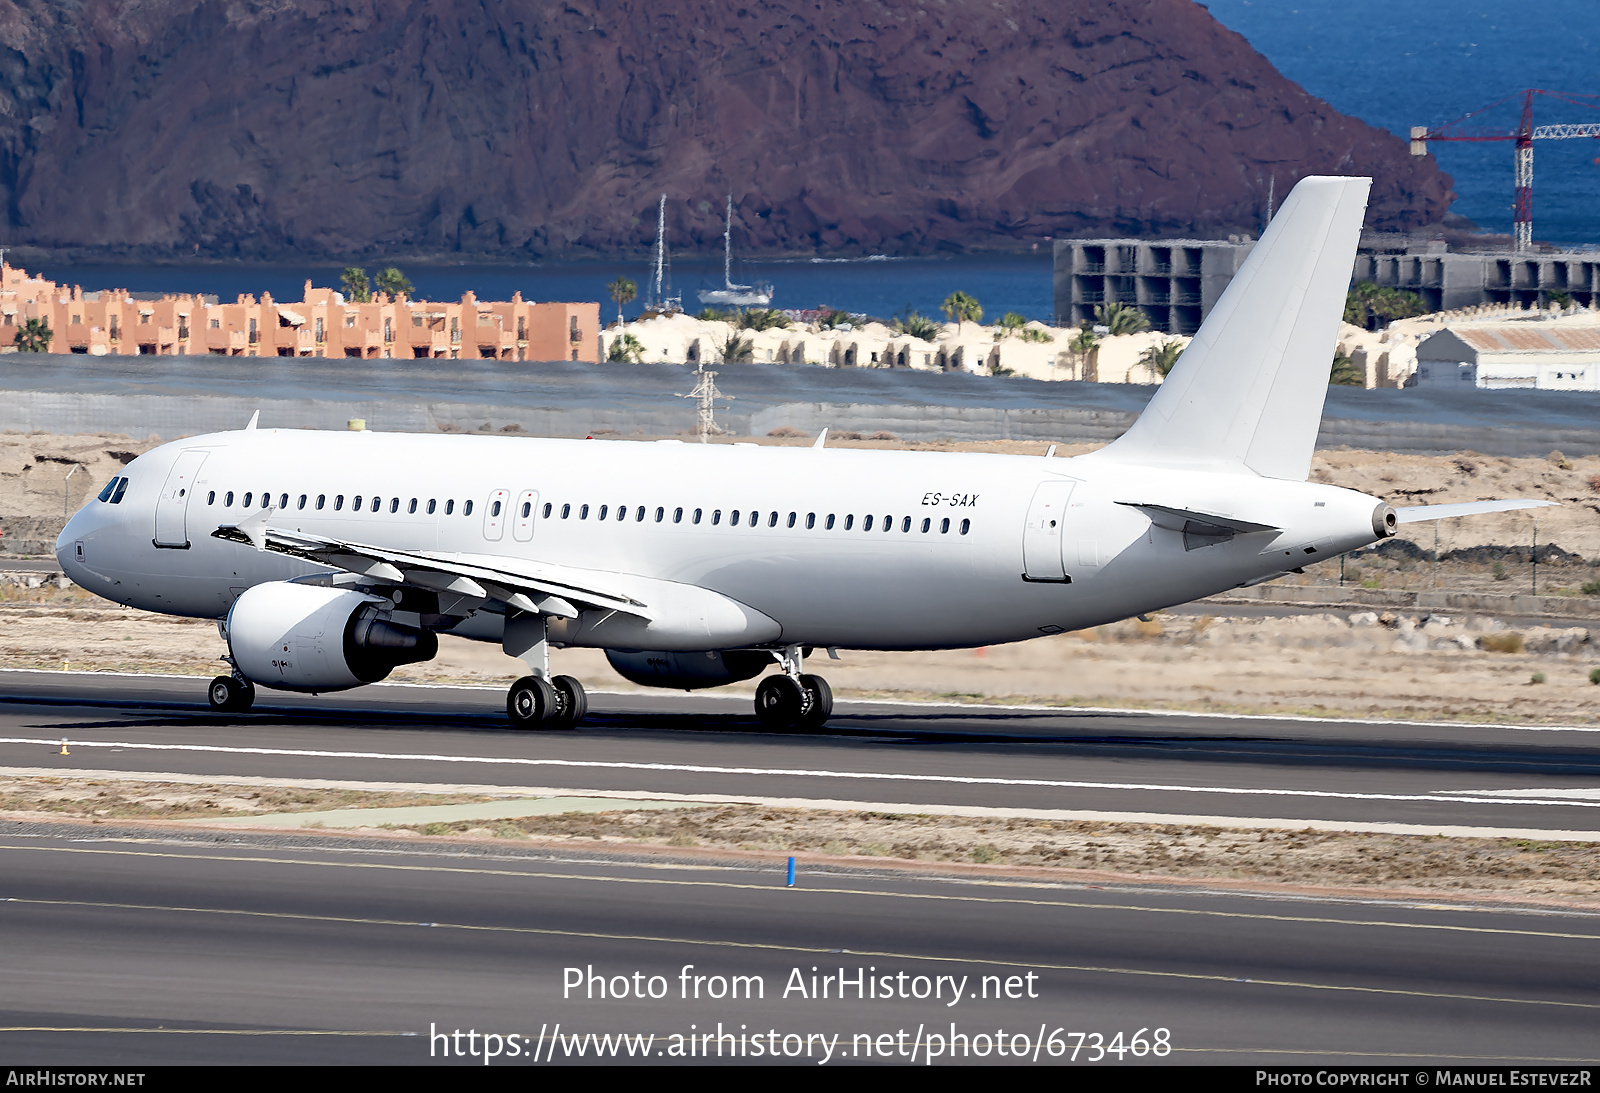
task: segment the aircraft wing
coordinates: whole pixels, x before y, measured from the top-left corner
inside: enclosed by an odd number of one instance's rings
[[[1186,522],[1193,521],[1227,528],[1237,532],[1246,533],[1282,530],[1275,526],[1241,519],[1228,515],[1210,513],[1166,505],[1132,501],[1119,501],[1118,504],[1139,509],[1145,512],[1157,526],[1181,531]]]
[[[1478,514],[1555,506],[1557,502],[1535,499],[1509,499],[1502,500],[1420,506],[1400,507],[1395,510],[1397,521],[1402,524],[1420,522]]]
[[[590,572],[499,557],[404,551],[269,526],[270,509],[234,524],[217,528],[212,536],[359,574],[381,583],[428,589],[473,600],[495,600],[524,611],[576,619],[580,607],[616,611],[652,621],[654,617],[646,605],[619,589],[600,588]]]

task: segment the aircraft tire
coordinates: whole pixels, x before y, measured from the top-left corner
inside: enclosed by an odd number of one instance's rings
[[[535,676],[525,676],[514,682],[508,692],[507,705],[508,718],[515,729],[539,729],[551,726],[552,715],[559,709],[559,700],[550,682]]]
[[[586,693],[580,681],[569,675],[558,675],[550,681],[560,709],[552,715],[550,727],[565,729],[572,728],[586,716],[588,708]]]
[[[253,704],[255,693],[253,684],[242,682],[231,676],[218,676],[213,679],[208,687],[208,701],[213,711],[225,713],[240,713],[248,711]]]
[[[809,706],[809,696],[797,681],[786,675],[781,674],[765,677],[758,685],[755,701],[755,711],[759,722],[767,729],[778,730],[793,728],[798,724]]]
[[[807,674],[799,676],[799,683],[806,693],[809,700],[805,711],[798,720],[799,727],[810,729],[820,728],[831,716],[833,711],[833,696],[830,685],[821,676]]]

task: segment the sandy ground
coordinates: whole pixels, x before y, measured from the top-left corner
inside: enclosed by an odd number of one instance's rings
[[[498,840],[577,848],[651,847],[741,852],[911,864],[1023,867],[1109,879],[1212,881],[1380,892],[1420,892],[1465,899],[1507,899],[1593,904],[1600,899],[1600,858],[1593,844],[1155,825],[996,819],[728,805],[670,811],[577,812],[494,821],[385,825],[381,813],[355,833],[398,838]],[[120,779],[0,776],[0,820],[75,820],[91,822],[193,820],[343,808],[396,808],[489,800],[481,796],[135,781]],[[298,834],[339,834],[313,827]]]

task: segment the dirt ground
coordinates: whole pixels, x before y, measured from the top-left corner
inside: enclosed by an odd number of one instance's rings
[[[1382,892],[1428,892],[1459,899],[1507,899],[1593,904],[1600,900],[1600,857],[1594,844],[1280,830],[1241,830],[1198,826],[1076,822],[774,808],[755,805],[729,805],[673,810],[631,810],[354,829],[399,838],[500,840],[580,848],[654,847],[871,860],[1071,871],[1109,879],[1216,881]],[[484,796],[134,781],[121,779],[0,776],[0,820],[73,820],[96,822],[204,819],[345,808],[379,808],[489,801]]]

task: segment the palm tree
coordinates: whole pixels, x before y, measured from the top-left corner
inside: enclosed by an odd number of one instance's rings
[[[358,267],[348,267],[342,272],[341,281],[345,298],[351,302],[360,303],[370,302],[371,294],[368,279],[364,270]]]
[[[623,323],[623,306],[633,301],[637,296],[637,285],[632,279],[625,277],[619,277],[607,285],[608,293],[618,306],[618,325]]]
[[[1138,333],[1149,328],[1149,320],[1135,308],[1121,303],[1110,303],[1095,307],[1095,320],[1098,325],[1107,327],[1110,335],[1115,336]]]
[[[1335,355],[1331,364],[1329,385],[1365,386],[1365,377],[1362,370],[1357,368],[1351,358],[1341,355]]]
[[[740,337],[735,329],[728,336],[718,347],[722,363],[752,363],[754,359],[754,346],[753,339]]]
[[[47,319],[30,318],[18,329],[14,337],[14,343],[21,352],[40,353],[48,352],[53,335]]]
[[[1006,336],[1018,334],[1022,331],[1026,324],[1026,317],[1012,310],[1003,315],[997,322],[996,336],[997,340]]]
[[[410,298],[415,291],[413,285],[397,267],[390,266],[383,269],[374,280],[374,286],[377,291],[384,293],[393,298],[404,296]]]
[[[1152,382],[1159,376],[1164,378],[1169,374],[1181,355],[1184,345],[1181,339],[1172,339],[1148,348],[1140,355],[1139,362],[1149,369]]]
[[[912,310],[902,319],[896,318],[891,323],[891,328],[897,333],[931,342],[936,340],[940,327],[933,321]]]
[[[612,341],[607,357],[609,362],[620,363],[642,363],[645,350],[642,344],[630,333],[625,333]]]
[[[1099,348],[1099,338],[1094,332],[1090,324],[1085,323],[1077,334],[1069,344],[1069,349],[1080,365],[1078,379],[1091,380],[1089,365],[1090,355]]]
[[[950,294],[943,303],[941,310],[947,318],[957,322],[959,335],[962,322],[967,321],[979,322],[983,315],[983,309],[976,299],[963,291],[957,291]]]

